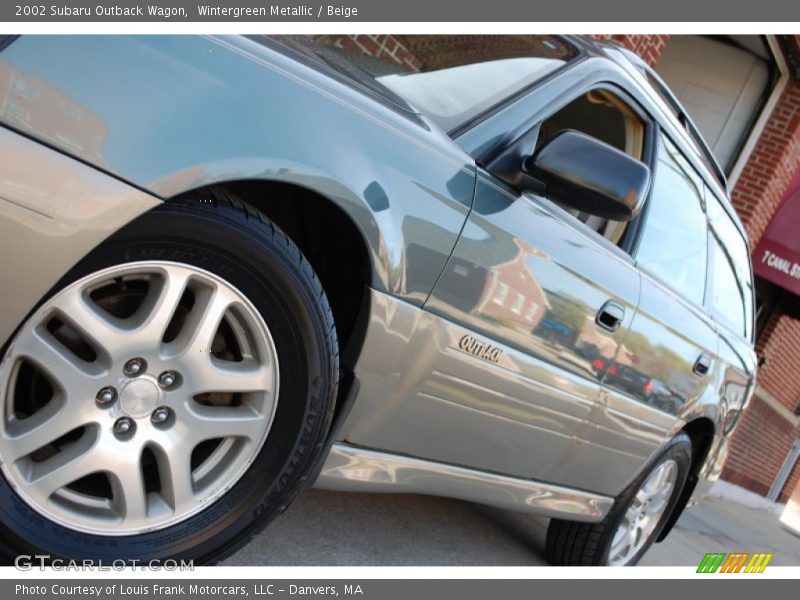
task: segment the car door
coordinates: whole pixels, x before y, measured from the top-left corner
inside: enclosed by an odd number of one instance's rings
[[[478,362],[454,375],[445,373],[450,388],[459,388],[454,400],[464,407],[490,417],[459,424],[470,441],[470,457],[485,468],[609,493],[616,492],[652,450],[653,439],[623,443],[607,438],[616,434],[597,425],[605,420],[597,413],[604,410],[601,380],[608,365],[615,359],[632,321],[639,299],[639,275],[630,256],[608,238],[613,227],[555,204],[541,194],[517,191],[486,171],[480,171],[472,211],[446,267],[425,306],[428,311],[467,327],[480,342],[499,343],[506,349],[506,363],[491,365]],[[583,92],[538,123],[536,146],[563,130],[579,128],[623,149],[631,143],[644,153],[644,119],[636,132],[626,131],[625,118],[619,117],[619,132],[592,112],[592,118],[581,117],[582,111],[598,109],[602,97],[613,103],[621,102],[620,95],[606,96],[607,87]],[[516,451],[500,455],[493,451],[498,438]],[[620,106],[602,108],[600,115],[607,109],[628,110]]]
[[[568,214],[542,196],[514,193],[483,172],[478,180],[475,205],[452,256],[426,306],[429,311],[469,328],[478,339],[499,343],[518,352],[509,354],[514,361],[501,367],[476,365],[459,377],[459,403],[497,418],[474,422],[472,431],[467,431],[477,459],[480,455],[484,464],[513,474],[592,489],[604,486],[593,480],[592,470],[617,459],[604,447],[597,447],[587,424],[597,418],[601,368],[596,361],[613,358],[630,324],[638,300],[639,278],[631,260],[612,247],[607,247]],[[595,318],[612,303],[621,309],[619,326],[614,332],[601,328]],[[496,439],[517,440],[518,454],[500,458],[487,451]]]
[[[617,432],[617,441],[625,443],[625,433],[635,430],[652,430],[652,436],[664,435],[651,427],[660,414],[676,418],[687,411],[691,404],[699,402],[708,389],[718,365],[718,346],[715,325],[703,307],[706,290],[708,245],[704,185],[700,177],[674,144],[662,134],[659,139],[650,195],[635,257],[642,276],[639,307],[615,361],[604,375],[608,408],[598,425]]]

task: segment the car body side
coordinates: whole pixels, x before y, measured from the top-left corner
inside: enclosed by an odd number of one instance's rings
[[[704,492],[721,469],[728,434],[753,390],[755,363],[752,345],[656,282],[644,283],[629,255],[596,241],[547,200],[523,200],[476,165],[475,156],[514,138],[569,95],[602,82],[640,91],[639,101],[675,139],[682,137],[678,126],[628,71],[596,52],[528,93],[526,99],[496,112],[454,141],[424,117],[399,111],[268,46],[242,37],[39,37],[21,37],[0,53],[0,69],[34,82],[35,92],[48,97],[48,110],[22,118],[1,117],[4,137],[26,146],[37,140],[74,171],[90,169],[130,196],[125,202],[111,194],[107,201],[115,216],[109,222],[78,181],[69,213],[82,215],[90,223],[78,231],[65,229],[61,245],[74,251],[51,256],[47,273],[14,295],[0,297],[0,338],[5,342],[60,274],[127,221],[156,204],[197,188],[234,182],[276,182],[315,192],[346,214],[361,235],[370,263],[370,298],[363,349],[355,368],[360,391],[335,429],[336,443],[319,482],[331,488],[440,493],[547,514],[601,520],[612,499],[637,475],[659,448],[682,428],[698,428],[698,492]],[[463,269],[511,270],[515,276],[529,277],[526,290],[548,304],[555,300],[535,277],[541,269],[571,267],[556,260],[578,238],[590,271],[600,274],[610,255],[618,269],[603,275],[612,291],[620,282],[630,308],[624,328],[629,328],[648,284],[667,310],[673,301],[707,325],[716,344],[714,366],[696,395],[656,407],[608,386],[602,375],[575,366],[575,359],[554,356],[540,334],[510,336],[485,313],[458,309],[447,287]],[[6,251],[26,252],[54,235],[43,226],[15,233],[7,226]],[[514,233],[515,220],[531,219],[542,226],[542,243],[523,247]],[[65,136],[64,120],[77,119],[86,139]],[[29,202],[9,185],[2,195],[9,202]],[[57,171],[49,173],[47,195],[58,195]],[[533,499],[549,495],[570,506],[558,508]],[[586,291],[597,304],[604,290],[587,284]],[[717,196],[726,194],[717,183],[706,181]],[[1,178],[16,176],[4,166]]]

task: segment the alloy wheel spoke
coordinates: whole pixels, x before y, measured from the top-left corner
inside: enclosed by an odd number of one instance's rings
[[[80,359],[75,356],[48,333],[37,328],[31,334],[16,341],[12,349],[13,354],[17,357],[21,357],[32,363],[39,369],[45,372],[56,386],[61,388],[71,398],[85,391],[90,374],[83,369],[86,365],[82,365]]]
[[[194,504],[196,501],[192,476],[191,458],[193,449],[199,443],[197,434],[191,428],[185,427],[180,433],[161,443],[154,449],[158,466],[158,472],[161,482],[161,494],[174,512],[178,512],[181,508]]]
[[[114,469],[111,478],[114,510],[121,517],[123,524],[128,523],[140,524],[147,518],[147,500],[142,470],[140,462],[141,456],[139,452],[128,452],[119,457],[115,462]]]
[[[246,439],[253,442],[257,441],[263,432],[263,424],[265,416],[246,405],[235,407],[205,406],[194,403],[186,412],[189,423],[195,433],[194,437],[197,443],[209,439],[235,437]]]
[[[247,359],[240,362],[224,361],[212,357],[200,355],[193,357],[192,362],[200,364],[193,370],[192,377],[187,379],[187,389],[194,395],[213,392],[222,393],[241,393],[266,391],[271,392],[271,383],[274,375],[270,367],[251,359]]]
[[[610,562],[615,563],[618,561],[621,551],[624,549],[628,539],[627,530],[621,527],[617,531],[613,540],[609,555],[611,559]]]
[[[118,354],[125,349],[130,340],[126,333],[119,325],[111,315],[104,313],[98,308],[93,308],[82,289],[78,287],[74,289],[69,288],[57,297],[57,307],[67,320],[92,341],[94,347],[103,349],[108,355],[113,356]]]
[[[653,484],[653,494],[657,493],[663,488],[669,469],[669,463],[663,463],[657,471],[657,475]]]
[[[142,314],[143,319],[136,331],[137,335],[153,342],[158,346],[163,338],[169,324],[176,312],[184,293],[189,277],[189,273],[181,269],[167,268],[163,272],[159,285],[153,285],[138,312]]]
[[[3,439],[3,453],[7,461],[12,462],[24,457],[54,441],[66,434],[88,423],[89,419],[80,408],[73,408],[69,410],[63,410],[60,404],[53,404],[53,407],[46,407],[24,420],[13,423],[14,435]]]
[[[638,524],[634,524],[629,530],[628,538],[627,542],[628,548],[626,555],[626,561],[632,557],[638,550],[641,539],[641,530]]]
[[[29,484],[30,489],[38,496],[45,499],[50,497],[53,493],[64,487],[85,476],[101,470],[104,464],[104,460],[96,445],[92,445],[87,448],[88,444],[77,443],[65,451],[39,465],[33,471]]]
[[[653,499],[648,506],[647,510],[647,514],[652,517],[660,516],[663,512],[665,508],[668,500],[660,496]]]
[[[207,358],[210,354],[214,337],[227,310],[237,301],[227,290],[217,287],[204,292],[196,303],[187,319],[182,331],[175,343],[187,356],[194,357],[205,355]]]

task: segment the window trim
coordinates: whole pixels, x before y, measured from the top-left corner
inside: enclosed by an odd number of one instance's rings
[[[512,151],[520,144],[529,144],[534,147],[542,123],[582,96],[594,90],[600,90],[612,94],[641,120],[643,127],[642,154],[641,161],[654,172],[659,124],[632,94],[619,83],[604,77],[570,89],[568,94],[561,95],[556,102],[548,106],[546,111],[539,112],[525,130],[512,141],[503,146],[490,150],[476,158],[476,163],[484,169],[506,153]],[[645,202],[639,214],[629,222],[625,232],[619,244],[615,244],[577,219],[567,211],[544,195],[532,196],[527,192],[514,189],[519,196],[546,200],[547,206],[555,208],[560,216],[567,222],[604,248],[611,250],[634,263],[634,253],[641,235],[643,219],[649,202],[650,188],[645,195]],[[496,175],[486,172],[495,181],[502,181]]]
[[[0,52],[7,48],[11,44],[21,36],[19,35],[0,35]]]

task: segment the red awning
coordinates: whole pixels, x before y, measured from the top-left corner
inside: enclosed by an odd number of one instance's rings
[[[759,243],[753,256],[755,274],[774,283],[795,294],[800,295],[800,188],[795,188],[785,199],[774,215]]]

